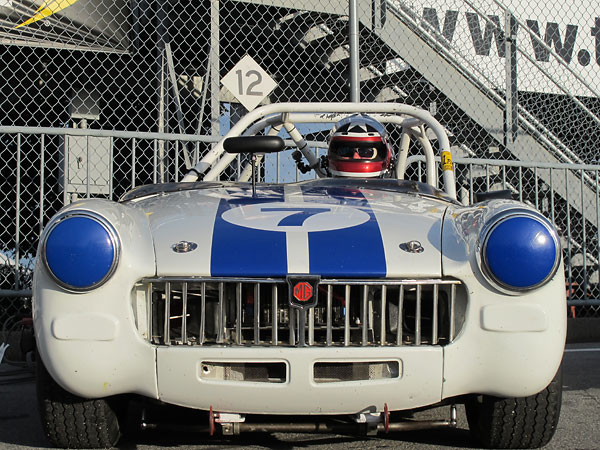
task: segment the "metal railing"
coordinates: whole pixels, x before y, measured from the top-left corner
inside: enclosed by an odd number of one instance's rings
[[[3,176],[0,186],[0,325],[4,319],[23,313],[28,314],[32,278],[39,238],[46,223],[61,207],[79,198],[99,197],[116,200],[127,191],[139,185],[178,180],[187,172],[184,155],[188,154],[193,163],[219,138],[202,135],[187,135],[66,128],[0,126],[0,140],[3,152],[1,160]]]
[[[45,224],[62,206],[75,198],[96,197],[117,199],[133,187],[157,182],[180,180],[185,171],[184,152],[188,152],[192,162],[198,161],[218,138],[208,136],[123,132],[97,130],[0,127],[0,137],[7,155],[4,163],[9,167],[0,187],[0,290],[0,320],[15,314],[27,307],[38,241]],[[600,165],[532,163],[486,159],[470,159],[454,158],[458,198],[465,203],[472,202],[476,192],[497,189],[512,189],[516,198],[540,210],[556,225],[562,238],[568,303],[578,316],[600,316],[600,291],[598,280],[600,205]],[[90,146],[85,150],[91,155],[109,151],[112,156],[108,171],[90,182],[94,171],[84,167],[82,179],[65,180],[65,136],[106,138],[109,145]],[[267,155],[260,165],[261,180],[268,182],[292,182],[313,176],[309,174],[299,174],[295,165],[286,162],[289,151],[275,155]],[[420,157],[411,157],[406,178],[424,180],[426,174]],[[247,162],[237,158],[222,175],[223,179],[238,179]],[[324,141],[310,143],[316,153],[323,154]]]

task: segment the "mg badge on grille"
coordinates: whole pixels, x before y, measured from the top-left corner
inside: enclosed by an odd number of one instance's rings
[[[291,306],[295,308],[304,309],[310,308],[316,306],[318,299],[318,284],[320,280],[320,276],[300,275],[289,275],[287,279],[289,287],[289,301]]]
[[[316,306],[318,301],[318,285],[320,281],[320,276],[310,275],[288,275],[287,277],[289,296],[289,302],[291,307],[297,310],[298,318],[298,345],[302,347],[306,345],[306,311]]]
[[[312,298],[313,294],[313,288],[308,282],[302,281],[295,284],[293,291],[293,297],[300,302],[304,303],[308,301]]]

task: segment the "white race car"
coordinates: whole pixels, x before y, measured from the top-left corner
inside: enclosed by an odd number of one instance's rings
[[[136,187],[117,202],[100,199],[79,200],[62,209],[48,224],[41,238],[33,285],[34,323],[39,354],[38,391],[42,419],[49,441],[58,447],[110,447],[119,440],[130,397],[206,411],[206,432],[230,434],[253,430],[350,432],[354,430],[387,432],[432,426],[456,426],[455,407],[445,420],[407,420],[412,410],[465,403],[470,429],[485,447],[518,448],[542,446],[550,440],[558,422],[561,400],[560,368],[566,335],[565,285],[559,237],[553,225],[532,207],[492,192],[470,207],[457,202],[449,140],[442,126],[426,111],[400,104],[349,103],[307,104],[267,104],[249,113],[179,182]],[[316,179],[285,184],[255,183],[254,162],[264,154],[284,150],[283,129],[300,150],[293,156],[300,171],[315,170]],[[326,157],[318,158],[300,132],[307,123],[334,123]],[[418,144],[426,154],[426,183],[405,180],[407,155]],[[240,174],[253,182],[219,182],[219,175],[238,153],[251,153],[252,164]],[[386,130],[399,126],[401,141],[398,149],[392,149]],[[442,162],[436,163],[429,136],[434,136]],[[264,421],[271,415],[286,415],[285,421]]]

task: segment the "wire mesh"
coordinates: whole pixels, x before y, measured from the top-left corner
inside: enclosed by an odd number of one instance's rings
[[[171,0],[74,0],[59,2],[39,0],[0,0],[0,167],[2,171],[0,223],[1,289],[28,288],[41,228],[60,206],[82,196],[98,196],[115,199],[134,185],[179,180],[191,163],[199,160],[245,111],[235,95],[263,93],[249,69],[235,69],[246,54],[277,84],[260,102],[304,101],[348,102],[350,95],[349,1],[341,0],[284,1],[280,0]],[[427,109],[447,128],[457,156],[527,162],[597,164],[600,139],[599,101],[600,23],[591,4],[481,0],[447,0],[423,1],[376,0],[358,3],[360,101],[402,102]],[[475,191],[497,186],[500,178],[520,192],[516,194],[545,212],[550,211],[564,236],[571,299],[599,298],[597,279],[597,218],[597,171],[585,169],[582,173],[539,168],[466,165],[457,174],[470,199]],[[281,163],[287,153],[263,159],[261,169],[265,181],[291,181],[311,176]],[[201,136],[204,140],[150,138],[142,133]],[[246,160],[236,160],[221,177],[235,179]],[[43,133],[30,127],[80,130],[80,134]],[[228,89],[220,81],[233,70],[235,85]],[[314,129],[309,139],[326,140],[326,130]],[[585,306],[585,313],[600,316],[597,307]],[[112,131],[130,132],[125,138]],[[392,133],[396,145],[400,135]]]

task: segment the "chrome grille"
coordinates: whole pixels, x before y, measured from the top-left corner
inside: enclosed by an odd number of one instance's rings
[[[143,280],[136,286],[134,298],[139,300],[142,291],[145,305],[137,304],[138,326],[151,343],[159,345],[179,345],[272,346],[283,345],[296,346],[303,342],[310,346],[360,346],[445,345],[454,339],[462,320],[456,317],[457,298],[462,303],[466,302],[466,295],[459,281],[451,279],[399,280],[320,280],[318,305],[304,312],[289,306],[288,285],[285,279],[156,278]],[[301,313],[307,314],[304,321],[298,320]],[[303,321],[306,325],[303,332],[300,327]],[[457,310],[465,311],[463,306]],[[138,319],[145,314],[144,320]]]

